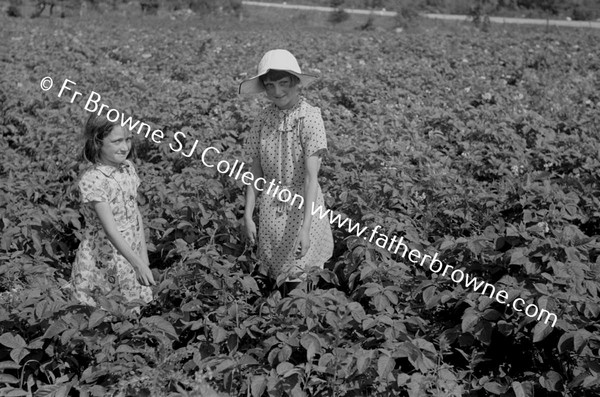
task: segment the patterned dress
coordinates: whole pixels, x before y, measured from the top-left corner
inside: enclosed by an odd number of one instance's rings
[[[76,299],[85,304],[92,306],[97,306],[90,293],[96,292],[105,295],[114,290],[119,291],[128,301],[139,299],[149,303],[152,299],[152,290],[147,286],[143,286],[138,282],[132,265],[119,252],[108,239],[97,215],[92,206],[92,201],[108,202],[119,231],[125,240],[137,254],[141,256],[142,242],[144,236],[143,227],[139,222],[137,202],[137,191],[140,181],[132,163],[127,160],[118,168],[106,165],[96,164],[84,172],[80,179],[78,186],[81,194],[81,210],[87,223],[72,270],[72,283]]]
[[[260,113],[248,136],[245,149],[248,156],[260,162],[267,184],[273,180],[290,191],[293,196],[297,194],[304,198],[305,158],[327,152],[327,144],[325,131],[320,109],[310,105],[301,97],[299,102],[292,109],[282,110],[272,104]],[[299,200],[294,201],[294,205],[287,203],[282,207],[280,201],[272,194],[268,194],[266,185],[258,200],[260,211],[258,237],[258,257],[268,266],[270,276],[276,278],[283,273],[289,274],[303,270],[311,266],[323,267],[324,263],[333,255],[333,239],[328,217],[320,219],[317,213],[312,218],[310,233],[310,249],[302,259],[296,259],[294,249],[299,231],[304,220],[304,207],[298,208]],[[322,189],[317,185],[315,208],[321,206],[325,210]],[[304,205],[311,205],[305,201]]]

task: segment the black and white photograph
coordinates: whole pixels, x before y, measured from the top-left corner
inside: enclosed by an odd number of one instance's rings
[[[600,0],[0,0],[0,397],[598,397],[600,391]]]

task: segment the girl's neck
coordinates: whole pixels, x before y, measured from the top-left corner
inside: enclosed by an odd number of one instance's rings
[[[113,163],[106,162],[100,159],[98,161],[99,166],[100,165],[112,167],[118,169],[122,167],[125,163],[126,162],[121,163],[117,163],[111,164]]]
[[[279,110],[286,111],[293,109],[298,106],[299,103],[301,102],[302,98],[299,94],[296,99],[291,103],[287,106],[283,108],[276,106]]]

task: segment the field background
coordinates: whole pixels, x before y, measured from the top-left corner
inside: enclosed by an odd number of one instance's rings
[[[307,5],[341,7],[363,9],[373,8],[378,9],[384,8],[390,10],[404,12],[417,11],[435,13],[468,15],[476,11],[495,16],[537,18],[553,18],[558,19],[571,18],[575,20],[593,20],[600,17],[600,4],[595,0],[302,0],[294,2]],[[284,3],[280,0],[264,0],[270,3]]]
[[[46,12],[36,19],[1,16],[0,87],[0,385],[0,395],[305,396],[597,396],[600,391],[599,276],[600,195],[598,127],[600,123],[600,33],[595,30],[562,29],[433,22],[416,18],[386,19],[353,16],[335,25],[330,14],[248,8],[207,14],[160,9],[157,15],[142,15],[135,5],[58,18]],[[316,69],[323,77],[305,92],[308,101],[322,108],[330,151],[319,176],[328,207],[366,226],[381,225],[385,234],[404,236],[412,248],[439,254],[444,261],[559,315],[555,329],[458,285],[335,228],[335,255],[323,271],[310,273],[311,292],[305,284],[285,298],[267,288],[254,252],[240,241],[239,222],[243,209],[243,184],[203,166],[197,154],[189,159],[169,150],[170,137],[160,146],[138,136],[136,166],[142,179],[139,201],[145,221],[152,267],[160,284],[155,289],[156,301],[136,316],[115,296],[103,297],[100,310],[79,306],[69,298],[68,279],[83,227],[75,181],[83,166],[77,162],[86,97],[94,90],[108,104],[164,131],[168,137],[181,130],[201,148],[217,146],[226,160],[245,159],[242,142],[264,99],[237,97],[237,84],[253,71],[264,51],[285,47],[297,56],[304,70]],[[68,97],[57,98],[58,88],[67,77],[84,97],[71,105]],[[39,81],[46,76],[54,78],[55,88],[42,92]]]

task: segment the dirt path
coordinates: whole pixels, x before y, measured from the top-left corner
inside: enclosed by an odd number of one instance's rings
[[[515,24],[546,25],[571,27],[600,28],[600,22],[596,21],[580,21],[558,20],[500,17],[490,17],[490,22],[494,23]],[[330,12],[335,9],[331,7],[299,5],[274,3],[269,3],[254,1],[242,1],[243,5],[270,7],[291,9]],[[391,17],[396,16],[396,12],[381,10],[343,9],[350,14],[358,14],[367,15],[372,14],[378,16],[387,16]],[[464,21],[471,17],[464,15],[432,14],[421,14],[425,17],[435,19]]]

